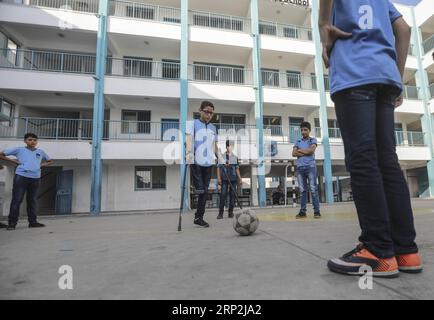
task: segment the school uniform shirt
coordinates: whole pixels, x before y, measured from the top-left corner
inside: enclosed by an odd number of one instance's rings
[[[14,148],[5,149],[4,154],[7,156],[15,156],[20,163],[16,169],[16,174],[25,177],[29,178],[38,179],[41,177],[41,162],[43,161],[45,162],[50,160],[50,157],[41,149],[36,149],[32,150],[26,147],[18,147]]]
[[[392,24],[402,16],[390,0],[334,0],[332,22],[334,26],[348,33],[352,33],[352,37],[347,39],[338,39],[335,43],[330,56],[330,68],[329,73],[331,89],[331,94],[347,89],[368,84],[383,84],[395,86],[402,90],[402,80],[397,64],[397,56]]]
[[[226,163],[230,165],[227,167],[223,164],[219,164],[218,167],[220,168],[221,172],[221,177],[222,181],[228,181],[228,177],[229,177],[229,181],[232,182],[237,181],[238,177],[236,170],[239,168],[238,158],[234,155],[233,154],[229,154],[226,152],[223,156],[226,162]]]
[[[212,124],[203,122],[199,119],[195,119],[195,120],[187,122],[186,133],[193,137],[194,144],[194,148],[195,164],[199,165],[203,167],[210,167],[216,164],[214,147],[217,137],[217,131],[216,127]]]
[[[303,156],[298,158],[297,161],[297,167],[311,167],[316,166],[315,159],[315,154],[311,154],[313,155]],[[317,145],[317,139],[315,138],[309,137],[306,139],[301,138],[295,142],[294,148],[299,149],[307,149],[312,145]]]

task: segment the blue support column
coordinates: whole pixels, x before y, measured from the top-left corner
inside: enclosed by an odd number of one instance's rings
[[[424,69],[422,59],[424,51],[423,48],[421,32],[417,24],[414,7],[412,7],[412,42],[414,50],[414,54],[416,55],[418,63],[418,69],[416,73],[416,83],[419,88],[420,97],[423,101],[424,107],[424,114],[421,119],[424,134],[424,142],[430,148],[431,160],[427,162],[427,166],[429,185],[429,197],[434,197],[434,128],[433,119],[429,105],[430,98],[429,83],[426,71]]]
[[[257,134],[258,150],[258,158],[259,162],[257,169],[259,191],[258,198],[260,207],[266,207],[265,174],[264,151],[263,110],[263,92],[261,70],[261,56],[260,49],[261,51],[259,28],[259,19],[258,0],[251,0],[251,23],[253,42],[253,66],[255,97],[255,114]]]
[[[189,36],[188,13],[189,4],[188,0],[181,0],[181,38],[180,61],[181,65],[180,76],[180,124],[181,135],[180,140],[182,160],[180,164],[181,193],[182,195],[183,181],[184,173],[186,169],[186,165],[184,160],[186,152],[185,148],[186,126],[188,118],[188,54]],[[188,196],[189,192],[185,192],[184,200],[184,213],[189,206]]]
[[[320,116],[319,120],[320,120],[322,143],[324,151],[324,162],[323,166],[324,170],[325,192],[326,200],[327,203],[334,203],[333,190],[332,171],[328,124],[327,105],[327,101],[324,82],[324,78],[322,54],[322,47],[318,23],[319,19],[319,0],[312,0],[311,22],[312,26],[312,33],[315,44],[316,53],[315,58],[315,66],[317,87],[319,91],[320,99],[320,111],[319,109]]]
[[[99,0],[99,11],[98,15],[99,19],[99,26],[97,36],[96,64],[95,81],[95,86],[93,112],[93,124],[92,147],[91,180],[91,188],[90,211],[92,215],[99,215],[101,211],[101,196],[102,174],[101,145],[103,135],[104,119],[104,109],[105,105],[104,98],[104,83],[106,66],[107,50],[107,26],[108,4],[108,0]]]

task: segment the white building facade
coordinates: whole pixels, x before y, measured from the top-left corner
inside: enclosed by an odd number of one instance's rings
[[[91,205],[92,167],[92,137],[95,126],[94,115],[95,81],[104,81],[103,97],[104,115],[101,146],[101,211],[136,211],[173,209],[179,207],[181,174],[178,162],[168,163],[167,159],[177,160],[175,155],[166,153],[168,146],[179,143],[177,134],[171,134],[171,130],[180,128],[181,100],[188,101],[187,119],[196,117],[201,100],[211,100],[217,108],[213,120],[219,130],[257,128],[258,105],[261,110],[262,125],[271,137],[274,151],[268,162],[270,168],[265,177],[265,184],[262,188],[255,173],[255,166],[247,159],[241,159],[243,182],[242,199],[249,205],[260,205],[261,191],[266,197],[266,205],[271,205],[271,192],[280,183],[288,187],[288,203],[292,203],[292,146],[298,135],[300,121],[309,121],[315,129],[311,132],[320,142],[317,153],[322,201],[327,201],[327,183],[333,201],[352,201],[348,174],[345,169],[343,144],[328,88],[327,69],[319,69],[314,18],[315,1],[302,1],[287,5],[268,0],[256,0],[258,20],[252,18],[252,0],[227,1],[197,0],[163,0],[109,1],[106,22],[107,56],[104,75],[97,77],[96,68],[100,53],[97,49],[97,38],[101,31],[100,0],[0,0],[0,99],[1,104],[0,149],[21,145],[24,132],[35,132],[40,138],[39,144],[55,161],[55,166],[43,170],[38,206],[43,214],[88,213]],[[434,6],[431,0],[424,0],[414,8],[397,5],[409,25],[413,27],[412,44],[405,71],[405,102],[396,112],[396,129],[397,151],[413,197],[434,197],[433,133],[432,128],[434,108]],[[3,215],[9,212],[13,174],[13,168],[5,166],[2,173],[4,182]],[[187,92],[181,88],[183,64],[187,71]],[[252,32],[259,29],[260,47],[256,48]],[[209,206],[215,206],[219,197],[214,193],[209,196]],[[330,165],[332,179],[324,179],[327,160]],[[183,20],[181,6],[188,5],[188,21]],[[188,49],[188,59],[180,57],[183,43]],[[316,69],[324,73],[324,79],[318,79]],[[260,89],[255,84],[258,75],[262,85]],[[255,67],[255,57],[259,57],[260,68]],[[189,35],[182,35],[183,22]],[[215,176],[211,184],[211,191],[215,190]],[[261,90],[262,96],[258,102],[257,90]],[[194,208],[194,195],[190,203]]]

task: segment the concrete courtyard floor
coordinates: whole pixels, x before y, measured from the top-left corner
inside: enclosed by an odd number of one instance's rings
[[[353,204],[338,204],[322,207],[323,216],[322,220],[314,220],[311,213],[305,221],[294,220],[297,208],[280,208],[256,209],[261,225],[253,236],[240,237],[233,231],[231,219],[216,220],[216,212],[209,210],[205,217],[212,227],[208,229],[196,228],[192,223],[192,213],[186,214],[183,220],[183,232],[177,232],[177,212],[140,213],[123,215],[115,214],[105,214],[99,217],[77,216],[39,218],[48,227],[41,229],[29,229],[23,217],[15,231],[0,230],[0,299],[226,299],[230,300],[269,299],[434,299],[434,200],[415,200],[413,204],[418,234],[418,242],[425,265],[424,273],[417,275],[402,274],[396,279],[375,279],[372,290],[360,290],[358,277],[342,276],[329,272],[326,266],[327,260],[352,249],[356,243],[359,229]],[[63,265],[70,265],[73,270],[73,290],[60,290],[58,284],[60,276],[59,267]]]

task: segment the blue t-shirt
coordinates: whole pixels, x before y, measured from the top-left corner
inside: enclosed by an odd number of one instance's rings
[[[311,145],[317,145],[317,139],[312,137],[308,137],[310,138],[304,139],[302,138],[298,140],[297,141],[294,146],[294,148],[299,149],[306,149],[310,148]],[[305,166],[311,167],[316,165],[315,162],[315,154],[311,154],[313,155],[299,157],[297,160],[297,167],[307,167]]]
[[[214,145],[217,140],[217,129],[213,124],[209,123],[208,124],[198,119],[193,120],[195,121],[188,121],[186,128],[186,133],[194,137],[194,146],[195,164],[205,167],[209,167],[215,165],[216,162],[215,159]]]
[[[50,160],[50,157],[41,149],[36,149],[32,150],[26,147],[18,147],[14,148],[5,149],[4,154],[7,156],[15,156],[20,163],[16,169],[16,174],[25,177],[29,178],[38,179],[41,177],[41,162]]]
[[[329,74],[332,94],[345,89],[370,84],[384,84],[393,85],[402,90],[402,79],[397,64],[397,56],[392,24],[397,19],[402,16],[397,10],[390,0],[335,0],[333,4],[333,25],[346,32],[352,33],[352,37],[347,39],[337,39],[331,53]]]
[[[235,155],[231,154],[229,154],[226,152],[223,156],[226,162],[226,163],[230,165],[227,167],[223,164],[219,164],[219,166],[218,166],[221,170],[221,177],[222,181],[228,181],[228,176],[231,182],[237,181],[238,176],[236,171],[239,167],[238,159]]]

